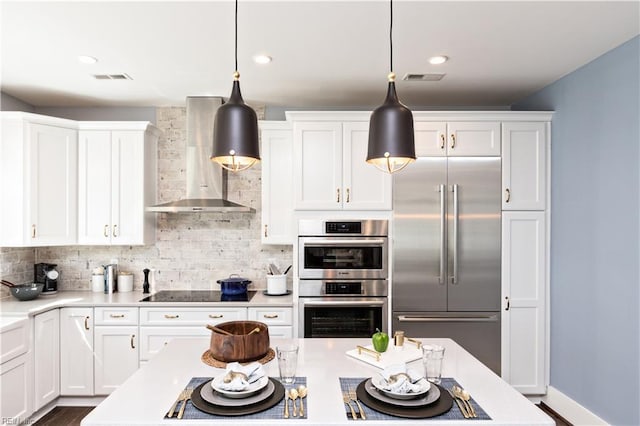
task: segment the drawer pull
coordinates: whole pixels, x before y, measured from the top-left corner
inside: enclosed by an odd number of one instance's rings
[[[263,317],[267,319],[274,319],[279,317],[279,315],[277,314],[264,314]]]
[[[110,317],[113,318],[123,318],[126,316],[123,314],[110,314]]]
[[[132,349],[135,349],[134,341],[135,335],[131,335],[130,345]]]
[[[179,318],[179,315],[173,315],[165,314],[164,317],[168,319],[175,319]]]
[[[223,318],[224,316],[223,314],[219,314],[213,315],[215,314],[209,314],[209,318],[216,319]]]

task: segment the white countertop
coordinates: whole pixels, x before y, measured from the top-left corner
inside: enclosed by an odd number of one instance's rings
[[[212,424],[206,420],[187,420],[163,419],[180,392],[193,377],[215,377],[224,371],[208,366],[199,359],[209,345],[209,338],[189,339],[173,340],[155,357],[132,376],[81,421],[83,426],[100,425]],[[347,356],[345,352],[358,344],[369,345],[370,339],[297,339],[300,348],[297,375],[306,376],[309,393],[307,404],[308,418],[304,420],[294,419],[292,423],[320,425],[335,424],[353,424],[345,417],[345,409],[341,396],[338,377],[372,377],[377,368]],[[491,421],[473,420],[472,424],[513,425],[555,425],[555,422],[451,339],[420,339],[424,342],[440,344],[447,348],[443,365],[443,376],[455,378],[491,417]],[[367,423],[390,425],[427,424],[439,424],[456,425],[469,424],[469,420],[456,421],[414,420],[400,419],[396,421],[382,421],[366,420]],[[223,423],[234,424],[283,424],[284,420],[252,420],[230,417]],[[277,361],[273,360],[265,365],[268,375],[278,377]],[[273,339],[271,346],[275,347],[281,340]],[[420,362],[416,361],[415,368],[421,370]]]
[[[149,295],[140,291],[128,292],[119,292],[108,294],[86,291],[60,291],[53,295],[41,295],[33,301],[20,301],[11,296],[0,299],[0,316],[32,316],[56,308],[74,306],[74,307],[115,306],[155,307],[170,306],[207,307],[212,305],[219,306],[239,307],[246,306],[277,306],[292,307],[292,295],[278,296],[267,296],[260,290],[256,290],[256,293],[250,301],[246,302],[173,302],[169,303],[149,302],[139,302],[143,298]]]

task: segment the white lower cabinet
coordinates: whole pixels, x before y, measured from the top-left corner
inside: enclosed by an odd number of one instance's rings
[[[24,354],[15,358],[0,365],[0,416],[3,424],[18,424],[26,419],[32,412],[32,403],[33,386],[29,354]]]
[[[34,352],[34,411],[38,410],[54,400],[60,395],[60,322],[59,309],[54,309],[50,311],[34,316],[34,344],[33,348]]]
[[[292,307],[248,307],[248,319],[254,321],[259,321],[268,325],[269,334],[271,338],[293,338]]]
[[[64,396],[90,396],[94,394],[94,368],[93,364],[94,348],[93,308],[61,308],[60,313],[60,394]]]
[[[523,394],[546,394],[546,314],[545,310],[546,296],[546,228],[545,211],[502,212],[502,337],[501,366],[502,376],[506,381]]]
[[[95,380],[94,391],[95,395],[108,395],[123,383],[139,368],[138,326],[96,326],[94,335],[95,343],[94,376]]]
[[[211,332],[204,326],[174,326],[166,327],[163,326],[159,327],[140,327],[140,359],[142,363],[153,358],[159,352],[171,341],[175,339],[199,337],[209,337]],[[207,348],[204,346],[203,351]]]

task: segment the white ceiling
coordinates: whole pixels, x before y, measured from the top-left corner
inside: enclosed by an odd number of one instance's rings
[[[229,96],[233,70],[233,1],[51,2],[3,1],[1,6],[1,91],[36,106],[152,106],[183,105],[186,95]],[[399,78],[407,73],[447,73],[441,82],[397,82],[400,100],[411,106],[506,106],[541,88],[639,34],[639,1],[550,1],[394,1],[394,69]],[[387,1],[239,1],[239,63],[243,95],[248,104],[295,107],[373,107],[384,100],[389,59],[388,37],[389,5]],[[133,81],[99,81],[91,75],[105,73],[128,73]],[[448,55],[452,60],[440,66],[429,65],[426,58],[438,54]],[[260,52],[273,56],[271,65],[257,65],[250,58]],[[93,65],[81,65],[75,57],[82,54],[94,56],[100,61]]]

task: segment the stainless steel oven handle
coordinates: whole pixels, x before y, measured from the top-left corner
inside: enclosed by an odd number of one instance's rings
[[[347,301],[337,301],[333,300],[329,301],[325,300],[321,300],[317,301],[304,301],[303,303],[304,307],[316,307],[339,306],[384,306],[386,301],[371,300]]]
[[[306,241],[302,244],[305,246],[326,246],[349,245],[377,246],[385,244],[385,240],[381,239],[355,239],[342,238],[338,239],[327,239]]]
[[[397,317],[400,322],[494,322],[498,320],[498,316],[494,314],[495,315],[483,315],[464,317],[441,317],[419,316],[413,316],[401,315]]]
[[[440,270],[439,283],[442,285],[446,284],[445,281],[445,245],[446,241],[445,228],[446,224],[445,207],[445,184],[439,185],[440,199],[440,262]]]

